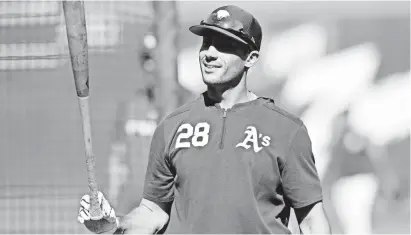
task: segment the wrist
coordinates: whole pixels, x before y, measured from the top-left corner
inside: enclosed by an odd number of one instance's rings
[[[114,231],[112,230],[113,233],[118,234],[123,234],[125,230],[121,225],[122,217],[118,216],[117,218],[116,216],[115,227]]]
[[[116,229],[120,227],[120,218],[121,217],[117,216],[116,215],[115,224]]]

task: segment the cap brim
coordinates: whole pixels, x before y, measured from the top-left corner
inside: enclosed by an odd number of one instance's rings
[[[207,36],[212,35],[216,33],[224,35],[236,40],[247,45],[249,44],[244,40],[232,33],[228,31],[221,28],[215,26],[203,25],[194,25],[189,28],[190,31],[195,34],[199,36]]]

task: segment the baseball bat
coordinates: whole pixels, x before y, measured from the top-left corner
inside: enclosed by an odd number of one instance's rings
[[[79,103],[83,132],[88,180],[88,184],[90,196],[90,218],[93,220],[100,220],[103,216],[98,200],[98,191],[96,177],[94,155],[92,145],[91,124],[89,94],[89,77],[88,54],[87,33],[85,17],[84,2],[82,1],[62,1],[66,25],[66,29],[70,56],[77,95]]]

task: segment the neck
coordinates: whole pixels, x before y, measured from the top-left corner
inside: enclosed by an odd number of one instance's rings
[[[256,95],[248,91],[246,84],[246,77],[247,73],[243,73],[241,80],[237,84],[229,86],[222,85],[220,86],[208,86],[207,93],[208,97],[210,98],[220,105],[220,107],[224,109],[228,109],[234,106],[235,104],[247,102],[256,99]]]

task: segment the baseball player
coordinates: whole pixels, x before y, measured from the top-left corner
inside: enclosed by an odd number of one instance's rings
[[[204,38],[199,53],[199,59],[203,80],[208,88],[200,97],[169,114],[157,127],[152,139],[142,201],[139,206],[123,217],[116,217],[114,210],[100,192],[99,198],[105,217],[96,225],[89,217],[89,199],[87,195],[82,198],[78,220],[94,233],[114,232],[152,234],[165,231],[168,224],[172,204],[175,203],[176,216],[173,220],[173,230],[167,233],[183,233],[278,234],[292,233],[287,227],[291,207],[294,209],[302,233],[329,233],[330,229],[322,205],[322,189],[315,165],[310,139],[305,126],[301,120],[276,106],[272,99],[259,97],[246,88],[247,70],[257,63],[262,39],[262,30],[256,19],[249,12],[232,5],[218,8],[198,25],[190,27],[191,32]]]

